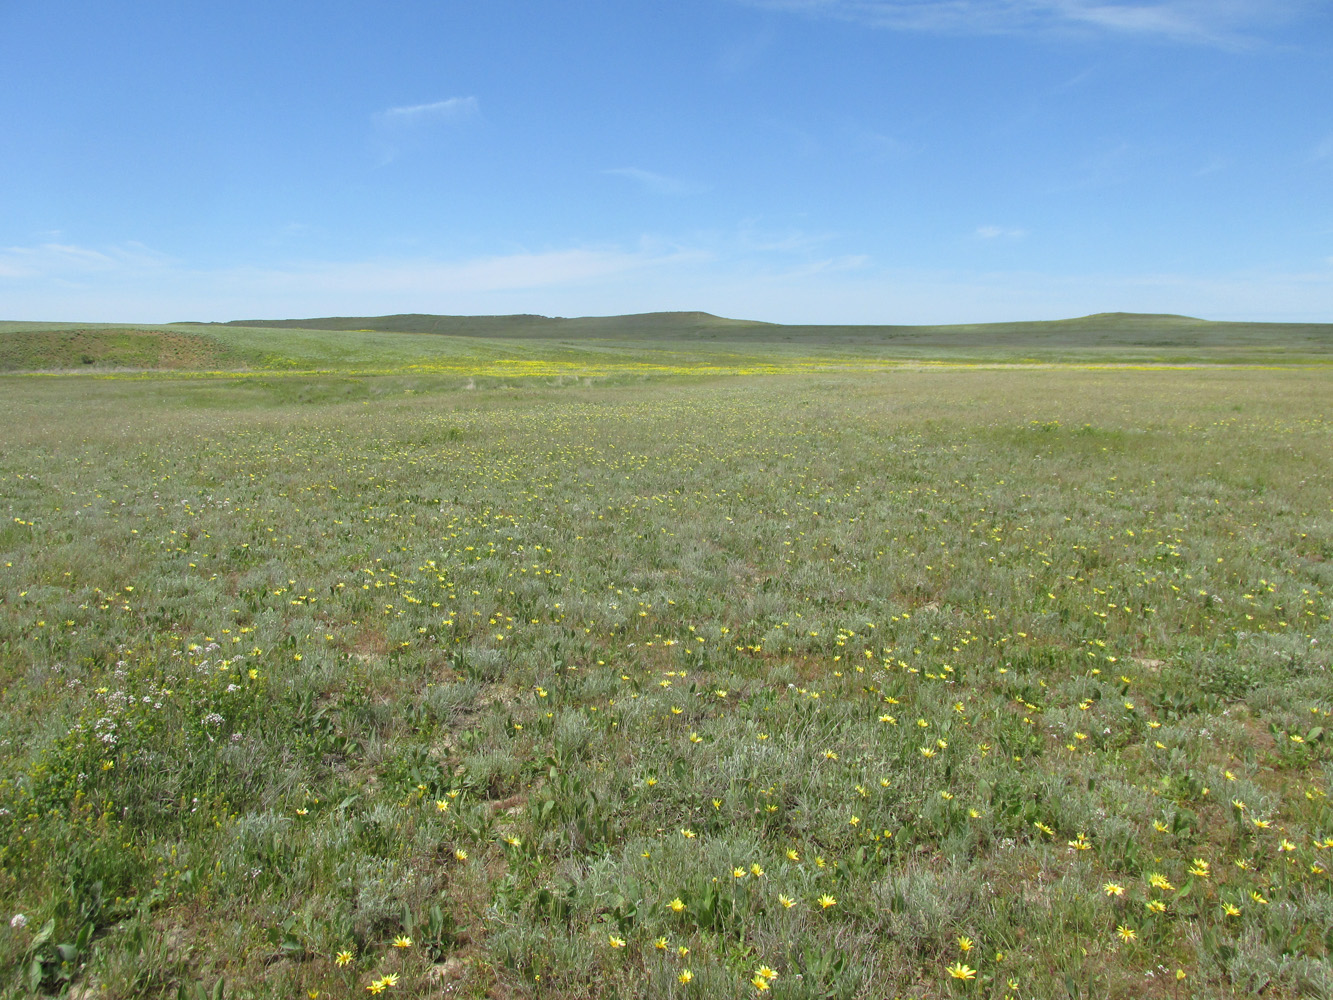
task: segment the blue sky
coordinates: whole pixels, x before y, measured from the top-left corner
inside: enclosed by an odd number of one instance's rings
[[[250,2],[3,0],[0,12],[0,319],[147,322],[408,312],[586,315],[683,308],[781,322],[921,323],[1056,318],[1110,310],[1184,313],[1218,319],[1333,321],[1333,4],[1318,0],[570,0]]]

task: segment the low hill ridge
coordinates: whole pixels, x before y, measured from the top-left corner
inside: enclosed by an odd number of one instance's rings
[[[666,311],[612,316],[552,317],[537,314],[477,315],[398,314],[373,317],[329,317],[269,320],[255,319],[191,325],[259,328],[447,334],[466,336],[575,336],[611,331],[619,335],[638,331],[693,330],[738,327],[763,327],[773,325],[753,321],[729,319],[701,311]]]
[[[421,314],[142,325],[31,323],[0,323],[0,372],[95,370],[399,371],[465,367],[501,358],[528,365],[559,362],[575,368],[629,362],[652,366],[748,368],[814,361],[1074,362],[1085,363],[1333,364],[1333,324],[1217,322],[1173,314],[1101,313],[1061,320],[936,326],[880,325],[792,325],[726,318],[699,310],[572,318],[521,314],[502,316],[456,316]]]

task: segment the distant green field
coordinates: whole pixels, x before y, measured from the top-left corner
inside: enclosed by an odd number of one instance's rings
[[[0,371],[194,370],[198,371],[428,373],[480,378],[635,378],[681,374],[770,374],[782,371],[882,370],[895,365],[928,362],[956,364],[1325,364],[1333,361],[1333,325],[1214,323],[1182,317],[1108,314],[1063,321],[942,327],[870,326],[787,326],[724,319],[701,313],[661,313],[632,316],[568,319],[529,316],[459,317],[410,315],[136,327],[0,323]]]
[[[629,341],[539,341],[207,328],[197,334],[270,371],[0,377],[0,998],[55,994],[108,1000],[399,996],[784,1000],[1323,997],[1333,995],[1333,682],[1333,369],[1309,367],[867,366],[879,356],[765,348],[743,356],[761,377],[717,364],[740,348],[705,344],[670,356]],[[640,365],[635,380],[463,374],[440,356],[499,373],[515,362]]]

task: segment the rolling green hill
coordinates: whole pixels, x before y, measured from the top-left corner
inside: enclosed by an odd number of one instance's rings
[[[1066,320],[943,326],[785,325],[724,318],[701,312],[662,312],[609,317],[477,316],[404,315],[170,324],[153,326],[0,323],[0,371],[304,371],[601,377],[612,374],[765,372],[794,367],[887,365],[896,363],[1289,364],[1333,363],[1333,324],[1213,322],[1184,316],[1107,313]]]
[[[607,317],[556,318],[531,315],[495,316],[446,316],[407,314],[378,317],[335,317],[287,320],[247,320],[207,326],[364,332],[388,332],[513,339],[794,343],[873,346],[913,350],[1021,351],[1027,349],[1182,349],[1187,351],[1235,348],[1333,355],[1333,324],[1218,322],[1171,314],[1104,313],[1064,320],[957,325],[787,325],[725,318],[702,312],[661,312]]]
[[[456,316],[417,314],[404,314],[376,317],[330,317],[288,320],[243,320],[207,326],[233,326],[270,329],[312,329],[333,331],[423,333],[476,337],[574,338],[602,338],[621,339],[626,337],[663,336],[675,339],[696,336],[706,337],[752,329],[759,331],[774,329],[774,325],[755,321],[729,319],[702,312],[656,312],[619,316],[568,318],[523,314],[488,316]]]

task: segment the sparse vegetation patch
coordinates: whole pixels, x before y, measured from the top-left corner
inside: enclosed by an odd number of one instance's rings
[[[1329,377],[1321,370],[1098,371],[1057,368],[650,378],[628,385],[463,382],[452,375],[69,380],[6,377],[0,398],[0,989],[4,995],[310,997],[396,996],[938,998],[1322,996],[1333,990],[1333,812],[1329,808],[1333,551]]]
[[[24,329],[0,333],[0,371],[100,370],[113,369],[209,370],[236,367],[241,364],[239,356],[225,345],[208,336],[161,329],[104,328]]]

